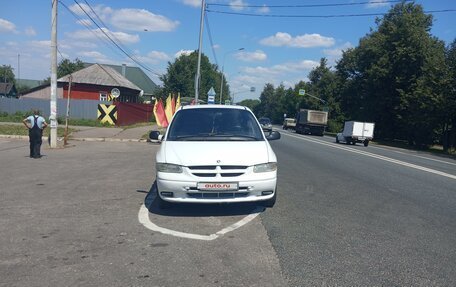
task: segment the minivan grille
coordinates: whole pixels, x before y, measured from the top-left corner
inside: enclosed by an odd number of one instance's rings
[[[188,168],[193,175],[199,177],[217,177],[217,176],[226,178],[227,177],[237,177],[242,175],[247,171],[248,166],[228,165],[224,165],[220,166],[216,165],[204,165],[202,166],[188,166]]]

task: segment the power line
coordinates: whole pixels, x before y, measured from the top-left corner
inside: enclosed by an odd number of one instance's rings
[[[130,55],[111,38],[106,32],[90,15],[81,5],[80,3],[75,0],[73,0],[86,15],[111,42],[113,44],[124,54],[134,62],[141,67],[150,72],[158,76],[162,75],[154,71],[148,67],[144,65],[135,59]]]
[[[233,7],[246,8],[261,8],[265,7],[272,8],[303,8],[322,7],[326,7],[349,6],[357,5],[374,4],[397,3],[404,1],[402,0],[379,1],[362,2],[344,3],[321,4],[317,4],[295,5],[260,5],[238,4],[228,4],[212,3],[208,3],[207,6]],[[412,0],[407,0],[403,2],[408,2],[414,1]]]
[[[142,64],[135,59],[130,55],[111,38],[102,27],[101,28],[95,20],[90,16],[80,4],[80,3],[75,0],[73,0],[80,8],[89,18],[99,29],[108,39],[130,59],[141,67],[150,72],[156,75],[160,76],[162,75],[152,70],[146,66]]]
[[[109,41],[105,38],[99,37],[101,36],[97,33],[95,33],[93,29],[82,20],[84,19],[81,18],[76,14],[63,2],[59,0],[59,3],[63,5],[81,24],[88,30],[92,33],[102,42],[115,53],[120,56],[122,56],[122,55],[118,50],[111,46]]]
[[[107,30],[108,33],[109,31],[110,36],[114,38],[120,46],[130,54],[133,54],[131,50],[128,49],[122,42],[109,28],[104,22],[101,18],[95,11],[91,5],[89,4],[87,0],[84,0],[84,1],[90,9],[92,12],[100,22]],[[133,55],[131,56],[134,57]],[[135,58],[137,61],[136,57]]]
[[[389,13],[375,13],[353,14],[344,14],[322,15],[292,15],[270,14],[265,14],[245,13],[235,12],[221,11],[206,9],[207,12],[211,13],[226,14],[230,15],[247,16],[258,17],[281,18],[333,18],[354,17],[377,16],[383,16]],[[441,10],[436,10],[424,11],[425,14],[440,13],[452,12],[456,12],[456,9],[445,9]]]

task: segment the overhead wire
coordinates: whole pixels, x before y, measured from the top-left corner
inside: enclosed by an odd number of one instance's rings
[[[383,16],[389,13],[372,13],[350,14],[344,14],[322,15],[295,15],[273,14],[266,14],[244,13],[238,12],[222,11],[206,9],[207,12],[211,13],[226,14],[230,15],[247,16],[258,17],[281,18],[333,18],[354,17],[377,16]],[[442,10],[436,10],[422,11],[426,14],[439,13],[452,12],[456,12],[456,9],[444,9]]]
[[[403,2],[410,2],[414,0],[395,0],[383,1],[379,0],[377,1],[360,2],[342,3],[317,4],[309,4],[287,5],[261,5],[239,4],[234,4],[212,3],[208,3],[207,6],[233,7],[244,8],[261,8],[265,7],[272,8],[302,8],[323,7],[327,7],[348,6],[374,4],[396,3]]]
[[[63,1],[59,0],[59,3],[63,5],[73,16],[74,17],[88,30],[93,34],[110,49],[115,53],[120,56],[124,55],[122,54],[116,49],[113,48],[109,41],[105,38],[100,37],[100,35],[94,31],[91,27],[84,22],[82,18],[81,18],[66,5]]]
[[[110,36],[114,38],[120,46],[130,54],[137,60],[138,60],[133,54],[133,52],[126,47],[122,42],[111,30],[104,22],[89,3],[87,0],[84,0],[84,1],[89,8],[96,17],[101,24],[108,30],[106,30],[110,35]]]
[[[106,33],[105,29],[102,28],[90,15],[81,5],[80,3],[75,0],[73,0],[79,7],[87,16],[98,28],[110,41],[113,45],[117,47],[121,52],[138,65],[144,69],[158,76],[163,76],[141,63],[137,60],[135,59],[128,53]]]

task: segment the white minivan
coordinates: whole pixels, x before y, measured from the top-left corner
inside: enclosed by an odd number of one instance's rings
[[[280,139],[280,133],[276,131],[265,134],[256,118],[249,108],[241,106],[217,105],[190,105],[181,107],[175,114],[165,134],[161,135],[157,130],[150,133],[150,138],[161,143],[160,147],[156,155],[156,176],[157,198],[160,208],[168,207],[172,203],[219,203],[260,202],[267,207],[272,207],[276,202],[277,168],[277,158],[267,140]]]

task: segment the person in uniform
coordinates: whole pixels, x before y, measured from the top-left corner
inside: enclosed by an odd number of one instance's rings
[[[34,109],[32,115],[28,117],[23,120],[24,125],[28,128],[29,132],[30,152],[30,158],[40,158],[41,156],[40,150],[42,142],[42,136],[43,130],[48,125],[45,120],[40,114],[38,110]]]

